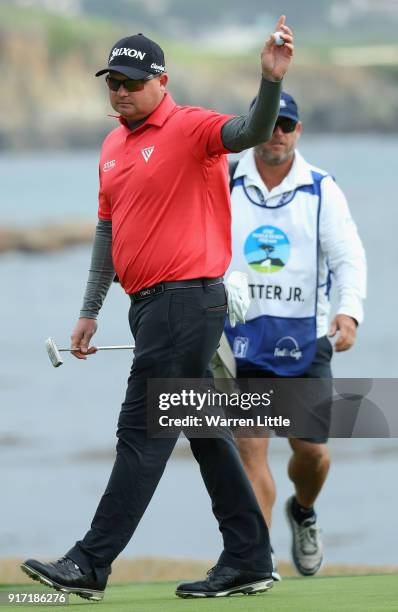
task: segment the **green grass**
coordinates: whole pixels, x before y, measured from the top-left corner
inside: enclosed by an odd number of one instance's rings
[[[372,575],[374,576],[297,578],[286,578],[267,593],[254,596],[244,596],[238,595],[227,598],[199,600],[179,599],[174,596],[175,583],[163,583],[108,586],[103,603],[91,603],[74,596],[70,596],[70,605],[84,607],[88,612],[95,609],[100,612],[240,612],[244,610],[250,612],[327,612],[392,612],[398,610],[398,576],[392,575]],[[10,590],[14,592],[49,592],[50,590],[37,584],[26,586],[4,585],[0,586],[0,592]],[[61,610],[60,606],[44,606],[24,605],[22,609]],[[14,611],[17,606],[1,605],[1,612]]]
[[[254,270],[259,272],[263,272],[270,273],[276,272],[282,269],[282,266],[278,266],[272,265],[270,267],[266,267],[261,265],[255,264],[250,264],[250,267]]]

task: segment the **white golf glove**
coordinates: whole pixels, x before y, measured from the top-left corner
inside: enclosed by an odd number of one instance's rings
[[[248,277],[246,273],[236,271],[232,271],[226,280],[225,285],[228,303],[228,314],[231,326],[234,328],[237,322],[245,323],[245,317],[250,305],[249,289],[248,284]]]

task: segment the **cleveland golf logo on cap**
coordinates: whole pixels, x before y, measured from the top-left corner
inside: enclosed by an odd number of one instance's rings
[[[163,72],[165,70],[165,66],[156,64],[157,63],[152,63],[150,67],[158,72]]]
[[[123,47],[125,48],[114,48],[109,59],[109,63],[115,59],[115,57],[122,56],[127,56],[132,58],[136,58],[142,61],[145,57],[146,56],[146,52],[139,51],[135,49],[127,48]]]

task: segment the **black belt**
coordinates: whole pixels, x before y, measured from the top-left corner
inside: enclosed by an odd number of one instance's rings
[[[129,294],[130,298],[134,303],[138,301],[150,298],[165,291],[175,289],[183,289],[187,288],[211,286],[223,283],[223,277],[218,277],[216,278],[201,278],[189,280],[173,281],[167,281],[153,286],[149,288],[146,288],[132,294]]]

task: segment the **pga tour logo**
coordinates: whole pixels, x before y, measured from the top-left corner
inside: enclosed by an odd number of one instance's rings
[[[135,49],[127,48],[114,48],[109,59],[109,62],[114,61],[112,60],[116,58],[114,57],[123,56],[128,56],[132,58],[136,58],[142,61],[145,57],[146,56],[146,52],[139,51]]]
[[[235,357],[238,358],[244,358],[246,357],[249,346],[249,338],[245,337],[239,337],[239,336],[234,339],[233,346],[232,350]]]
[[[116,160],[110,160],[112,161],[105,162],[103,165],[103,172],[107,172],[111,170],[115,167],[116,163]]]

